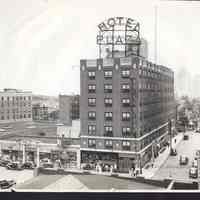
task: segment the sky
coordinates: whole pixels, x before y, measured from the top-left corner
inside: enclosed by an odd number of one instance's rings
[[[140,23],[141,36],[145,38],[148,42],[149,61],[155,62],[155,5],[157,5],[157,63],[171,68],[176,72],[184,67],[193,75],[200,74],[199,43],[200,45],[200,25],[199,21],[200,15],[200,2],[181,2],[150,0],[126,0],[122,1],[110,0],[50,0],[0,0],[0,65],[1,69],[0,78],[0,89],[7,88],[15,88],[32,91],[35,94],[41,94],[55,96],[59,94],[64,94],[79,93],[80,84],[79,63],[80,59],[94,59],[98,57],[98,48],[96,44],[97,25],[109,17],[118,16],[130,17],[136,20]]]

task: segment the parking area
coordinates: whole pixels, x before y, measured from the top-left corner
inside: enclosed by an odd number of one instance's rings
[[[0,167],[0,180],[13,180],[15,181],[17,185],[32,178],[33,178],[33,170],[27,170],[25,169],[20,171],[14,170],[8,170],[4,167]]]
[[[10,140],[19,140],[27,138],[32,139],[32,138],[35,139],[39,140],[42,142],[52,143],[56,143],[56,139],[57,127],[56,123],[52,123],[44,122],[46,123],[40,122],[42,123],[37,122],[33,122],[32,121],[28,122],[17,122],[0,124],[0,139]]]

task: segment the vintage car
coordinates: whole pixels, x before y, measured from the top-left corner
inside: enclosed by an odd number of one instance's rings
[[[3,189],[8,189],[14,185],[17,183],[13,180],[8,180],[10,181],[6,180],[1,180],[0,183],[0,188]]]
[[[180,165],[187,165],[188,163],[188,157],[187,157],[183,155],[181,155],[179,161]]]
[[[170,155],[172,156],[176,156],[177,154],[177,153],[176,149],[171,149]]]
[[[12,162],[9,160],[0,160],[0,166],[5,167],[9,164],[8,163]]]
[[[44,159],[42,159],[40,163],[40,166],[44,168],[53,168],[54,166],[52,162],[51,163],[50,159],[46,158]]]
[[[7,164],[6,168],[9,170],[23,170],[22,164],[19,162],[11,162]]]
[[[189,140],[189,135],[185,134],[184,133],[183,140]]]
[[[22,163],[22,168],[27,169],[34,169],[36,167],[35,163],[31,161],[29,161],[25,162],[23,165]]]
[[[191,167],[189,170],[189,178],[198,178],[198,169],[195,167]]]

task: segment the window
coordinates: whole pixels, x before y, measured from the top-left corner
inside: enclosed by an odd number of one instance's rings
[[[131,127],[123,127],[122,129],[122,133],[123,137],[126,137],[130,136],[131,129],[129,128]]]
[[[125,121],[129,121],[130,119],[130,112],[122,112],[122,120]]]
[[[92,139],[89,139],[88,142],[88,147],[96,147],[96,140]]]
[[[130,150],[130,141],[122,141],[122,149],[125,150]]]
[[[125,93],[130,91],[130,84],[126,83],[128,84],[122,84],[121,87],[122,92],[124,92]]]
[[[9,97],[7,97],[7,101],[9,101]]]
[[[95,120],[96,118],[96,113],[97,112],[92,111],[88,112],[88,118],[91,120]]]
[[[96,104],[96,98],[88,98],[88,105],[91,106],[95,106]]]
[[[4,97],[1,97],[2,102],[4,99]]]
[[[31,118],[31,114],[28,114],[28,118]]]
[[[112,106],[112,98],[105,98],[104,100],[105,106],[109,107]]]
[[[112,78],[112,71],[104,71],[104,77],[107,78]]]
[[[96,91],[96,85],[92,84],[94,85],[88,85],[88,93],[95,93]]]
[[[95,73],[96,75],[95,71],[88,71],[88,77],[91,79],[95,79]]]
[[[105,140],[105,147],[109,149],[111,149],[113,147],[113,143],[112,140]]]
[[[123,101],[122,102],[123,106],[130,106],[130,99],[129,98],[125,98],[121,100]]]
[[[121,72],[122,78],[129,78],[130,74],[130,70],[122,70],[122,74]]]
[[[113,136],[113,130],[112,126],[105,126],[104,129],[104,136],[111,137]]]
[[[88,128],[88,134],[91,135],[95,135],[96,133],[96,125],[89,125]]]
[[[112,85],[110,84],[105,84],[104,87],[104,92],[107,93],[112,93]]]
[[[112,120],[112,112],[105,112],[105,120]]]

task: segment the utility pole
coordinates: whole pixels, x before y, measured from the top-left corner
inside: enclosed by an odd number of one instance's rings
[[[157,5],[155,5],[154,10],[155,17],[154,15],[155,18],[154,27],[154,61],[156,65],[157,61]]]
[[[172,151],[172,129],[171,131],[172,127],[172,123],[170,118],[168,121],[168,131],[170,138],[170,154]]]

